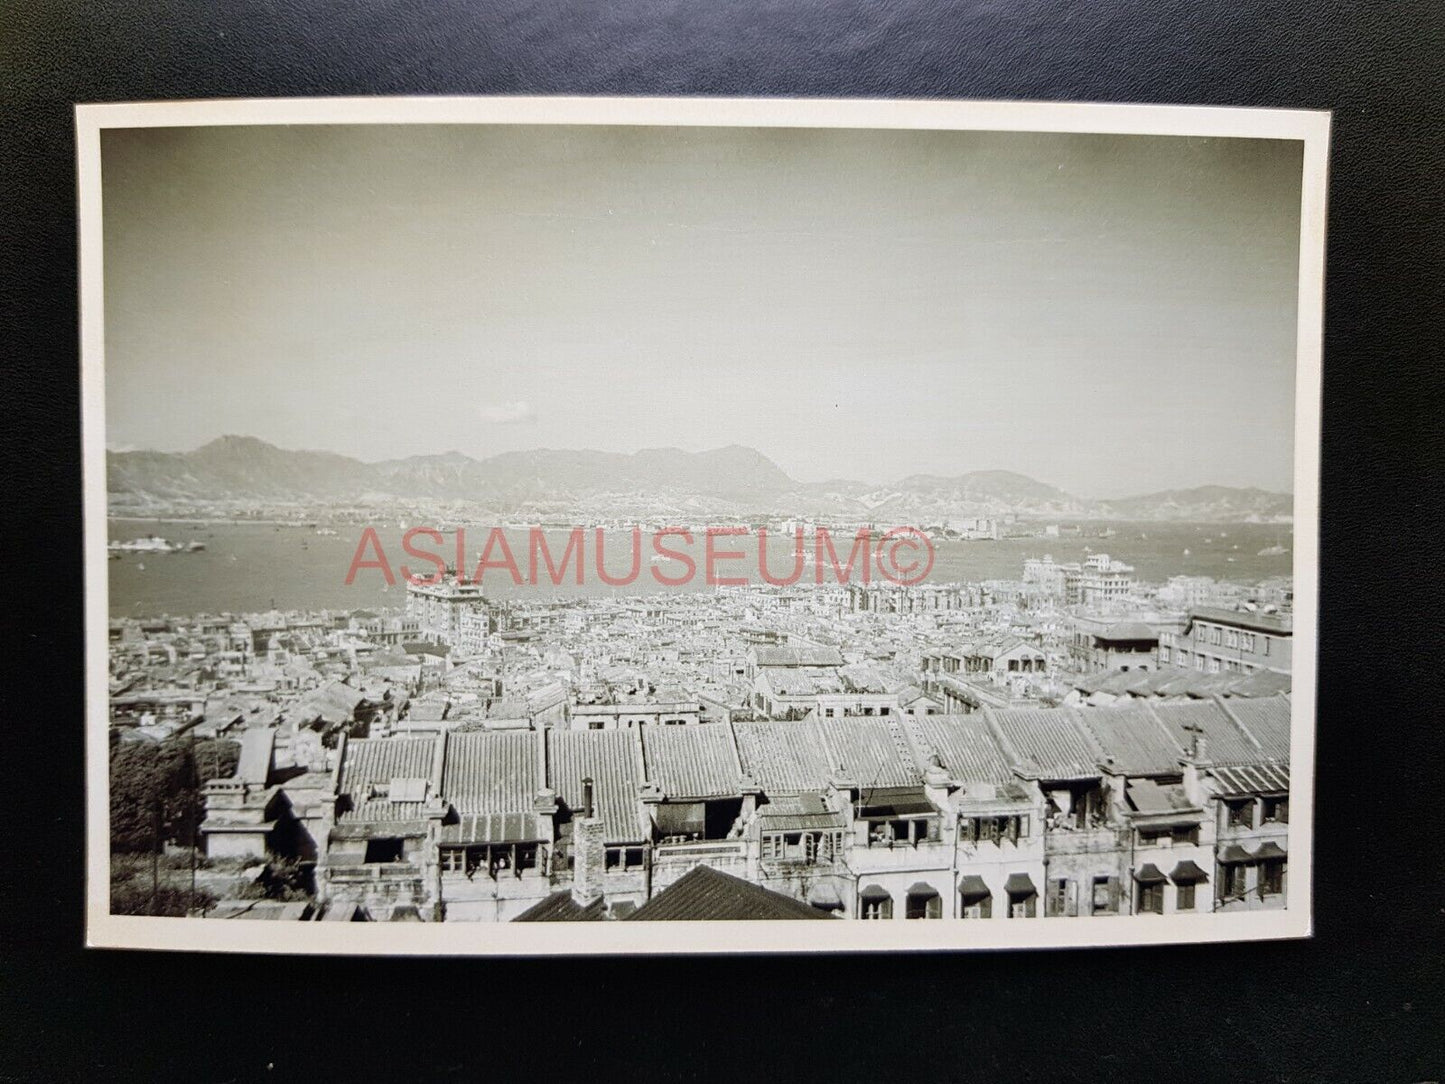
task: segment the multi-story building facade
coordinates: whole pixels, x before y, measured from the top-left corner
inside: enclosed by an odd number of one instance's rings
[[[460,645],[463,638],[463,617],[471,614],[474,622],[478,614],[489,614],[490,607],[479,583],[462,583],[455,578],[445,578],[434,584],[408,582],[406,615],[409,620],[414,621],[419,635],[453,645]],[[469,639],[476,640],[476,626],[473,622],[468,628]],[[492,628],[489,616],[487,625]]]
[[[967,715],[807,718],[589,730],[559,728],[341,740],[328,785],[306,800],[318,898],[324,914],[459,921],[506,921],[545,905],[567,917],[623,917],[702,864],[845,917],[873,920],[1002,920],[1189,913],[1284,906],[1288,850],[1289,699],[1273,697],[1249,701],[1166,701],[1101,708],[984,709]],[[232,789],[214,788],[210,834],[232,852],[276,847],[278,814],[291,804],[285,784],[266,780],[256,752]]]
[[[1135,589],[1134,567],[1112,559],[1107,553],[1092,554],[1079,565],[1064,566],[1064,604],[1103,608],[1126,601]]]
[[[1169,647],[1168,657],[1161,651],[1160,662],[1195,669],[1206,673],[1271,671],[1288,674],[1292,667],[1292,620],[1290,614],[1206,608],[1191,611],[1182,632]]]

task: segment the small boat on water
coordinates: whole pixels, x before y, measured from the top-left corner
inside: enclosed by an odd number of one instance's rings
[[[1186,547],[1183,551],[1183,556],[1187,557],[1191,555],[1191,551]]]
[[[110,553],[165,553],[176,552],[185,548],[179,544],[173,543],[159,536],[153,535],[126,541],[113,541],[108,544],[107,548]]]
[[[1258,556],[1277,556],[1286,554],[1288,550],[1280,544],[1267,547],[1258,551]]]

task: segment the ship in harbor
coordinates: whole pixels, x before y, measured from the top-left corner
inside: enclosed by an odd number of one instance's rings
[[[159,536],[152,535],[125,541],[111,541],[107,547],[108,554],[117,555],[130,553],[143,554],[197,552],[205,550],[205,543],[198,541],[183,543],[172,542]]]

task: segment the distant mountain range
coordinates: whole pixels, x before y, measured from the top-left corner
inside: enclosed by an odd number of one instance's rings
[[[1085,500],[1018,473],[980,470],[955,476],[913,475],[885,487],[846,480],[800,484],[755,449],[735,445],[695,454],[672,448],[642,450],[633,454],[548,450],[508,452],[481,461],[456,452],[368,463],[335,453],[285,450],[253,437],[224,436],[192,452],[123,451],[107,453],[107,486],[113,511],[227,504],[372,504],[390,500],[468,502],[503,510],[550,506],[595,511],[647,501],[708,512],[825,515],[890,522],[935,524],[967,516],[1007,514],[1037,517],[1223,522],[1248,519],[1279,522],[1291,516],[1294,499],[1288,494],[1218,486],[1166,491],[1118,500]]]

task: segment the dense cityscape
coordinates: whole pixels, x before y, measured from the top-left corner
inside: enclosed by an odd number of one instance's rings
[[[120,913],[334,921],[511,921],[723,918],[988,919],[1178,914],[1282,908],[1287,897],[1292,589],[1285,577],[1244,584],[1189,574],[1141,583],[1131,565],[1099,551],[1077,562],[1028,557],[1014,579],[968,583],[748,585],[634,596],[502,598],[453,574],[405,586],[405,607],[115,618],[110,622],[112,909]]]

